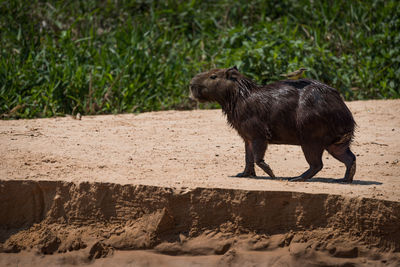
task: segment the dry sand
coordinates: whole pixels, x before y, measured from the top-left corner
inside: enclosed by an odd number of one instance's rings
[[[300,148],[295,146],[270,145],[265,158],[279,179],[272,179],[256,168],[259,178],[240,178],[232,177],[244,169],[244,144],[234,131],[228,127],[220,110],[173,111],[103,116],[86,116],[77,121],[70,117],[28,120],[0,121],[0,265],[79,265],[89,263],[102,266],[117,265],[141,266],[146,264],[171,266],[194,265],[208,266],[227,265],[301,266],[313,264],[319,266],[395,266],[399,264],[400,238],[400,100],[384,101],[360,101],[347,103],[352,111],[358,126],[352,149],[357,156],[357,171],[352,185],[340,184],[334,180],[343,177],[346,168],[327,153],[323,155],[324,169],[308,182],[300,183],[288,182],[288,178],[301,174],[308,167]]]

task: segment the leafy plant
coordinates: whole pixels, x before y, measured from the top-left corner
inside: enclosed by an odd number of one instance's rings
[[[400,4],[396,0],[346,1],[308,1],[304,0],[266,1],[257,0],[251,1],[198,1],[144,1],[110,0],[64,1],[16,0],[0,2],[0,114],[4,118],[21,118],[44,117],[74,113],[89,114],[132,112],[195,107],[188,99],[188,85],[191,78],[197,73],[211,68],[237,65],[241,71],[262,84],[280,79],[279,75],[304,66],[308,68],[307,77],[320,80],[337,88],[347,100],[377,98],[400,98]]]

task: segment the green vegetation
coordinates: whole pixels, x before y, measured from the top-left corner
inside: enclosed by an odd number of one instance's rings
[[[396,0],[358,1],[310,1],[306,0],[266,1],[227,1],[171,1],[84,0],[78,1],[1,0],[0,8],[0,116],[18,118],[45,117],[79,112],[83,114],[134,112],[180,108],[190,108],[193,104],[188,99],[188,83],[193,75],[210,68],[237,65],[240,70],[262,84],[280,79],[279,75],[303,66],[308,68],[307,77],[318,79],[339,89],[346,99],[400,98],[400,3]]]

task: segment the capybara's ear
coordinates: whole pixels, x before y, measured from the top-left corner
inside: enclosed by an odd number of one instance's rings
[[[226,70],[226,78],[230,80],[236,81],[238,76],[238,70],[236,66],[235,66],[233,67],[232,67]]]

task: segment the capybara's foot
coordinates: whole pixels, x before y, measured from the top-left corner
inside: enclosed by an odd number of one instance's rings
[[[235,176],[238,177],[256,177],[256,173],[254,172],[245,172],[247,171],[239,173]]]
[[[269,165],[263,161],[261,161],[256,164],[267,173],[271,178],[275,178],[276,177]]]
[[[266,172],[271,178],[276,178],[275,174],[273,173],[272,169],[269,168]]]
[[[354,175],[355,175],[356,169],[356,161],[354,160],[351,166],[346,172],[344,179],[342,179],[344,183],[352,183]]]

